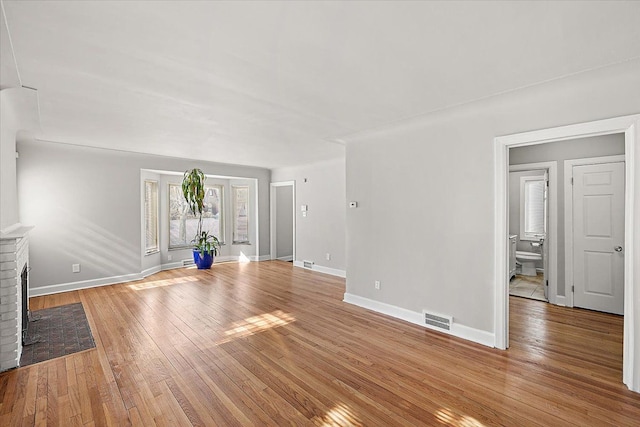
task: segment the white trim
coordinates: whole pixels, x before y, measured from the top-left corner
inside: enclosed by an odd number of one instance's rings
[[[48,295],[71,291],[91,288],[123,283],[140,280],[145,277],[140,273],[133,273],[124,275],[81,281],[59,284],[30,288],[29,291],[30,297]]]
[[[151,275],[159,272],[162,271],[162,266],[158,265],[157,265],[150,268],[144,270],[140,273],[142,277],[143,278],[147,277]]]
[[[281,257],[275,258],[278,260],[287,262],[292,261],[293,261],[293,256],[283,256],[285,257]]]
[[[383,314],[443,333],[491,347],[494,347],[495,335],[489,332],[476,329],[463,325],[452,322],[451,326],[451,330],[448,331],[433,327],[424,323],[423,318],[423,314],[385,303],[348,293],[345,293],[343,301],[347,303],[368,309]]]
[[[253,189],[255,196],[255,255],[251,257],[260,257],[260,234],[259,211],[260,204],[259,200],[260,198],[259,189],[259,182],[257,178],[253,178]],[[251,185],[249,192],[251,195]],[[250,210],[250,204],[249,207]],[[233,241],[233,235],[232,238]]]
[[[573,166],[621,162],[625,162],[625,155],[610,156],[575,159],[564,160],[564,216],[565,238],[565,294],[567,297],[567,307],[574,307],[574,292],[570,290],[573,283],[573,188],[572,184],[573,174]]]
[[[548,291],[548,301],[553,304],[560,305],[558,302],[558,209],[558,196],[557,192],[558,178],[558,161],[549,161],[547,162],[542,162],[513,165],[509,165],[509,172],[515,172],[529,170],[548,170],[549,186],[554,191],[549,191],[548,207],[549,215],[549,224],[547,236],[547,243],[549,250],[549,256],[547,278],[549,282]]]
[[[546,182],[544,176],[540,175],[541,176],[524,176],[520,177],[519,189],[520,197],[520,213],[519,217],[520,225],[520,233],[519,237],[521,241],[539,241],[539,235],[537,236],[526,232],[526,218],[525,220],[526,212],[526,203],[525,190],[526,182],[531,181],[541,181],[544,185]]]
[[[640,280],[636,280],[636,275],[640,277],[640,256],[635,256],[635,252],[640,252],[640,225],[636,228],[636,221],[640,221],[640,186],[636,186],[635,182],[640,180],[640,157],[636,155],[636,150],[640,150],[640,114],[633,115],[499,137],[494,138],[494,194],[495,200],[494,235],[494,264],[495,300],[494,328],[496,341],[495,346],[504,349],[508,347],[508,297],[507,264],[508,231],[507,226],[508,200],[506,189],[509,148],[607,134],[624,133],[625,140],[625,296],[623,354],[623,382],[633,391],[640,392],[640,319],[638,303],[640,292]]]
[[[123,275],[73,282],[35,287],[29,289],[29,296],[40,296],[80,290],[123,283],[140,280],[162,271],[180,268],[189,268],[183,265],[183,260],[159,265],[144,270],[140,273],[134,273]],[[214,261],[219,262],[239,262],[239,256],[217,256]],[[254,256],[249,257],[250,261],[267,261],[271,259],[270,255]]]
[[[293,253],[292,258],[295,259],[296,255],[296,191],[295,180],[290,181],[272,182],[270,185],[270,245],[271,259],[273,260],[277,259],[277,245],[276,241],[277,231],[277,224],[276,217],[277,209],[276,194],[275,187],[292,186],[292,201],[293,241]]]
[[[309,269],[304,267],[304,261],[293,260],[294,267],[306,268],[305,269],[314,271],[335,276],[343,278],[346,278],[346,271],[344,270],[327,267],[315,264],[314,263],[311,269]]]
[[[179,268],[185,267],[184,266],[181,260],[176,262],[169,263],[163,264],[161,264],[161,269],[162,271],[174,269]]]

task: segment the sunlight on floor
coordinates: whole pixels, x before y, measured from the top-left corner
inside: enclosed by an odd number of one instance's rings
[[[327,412],[322,418],[319,425],[323,427],[355,426],[362,426],[363,424],[346,404],[338,404]]]
[[[448,408],[441,408],[440,410],[436,411],[435,415],[438,420],[442,423],[449,426],[460,427],[485,427],[482,423],[472,417],[464,415],[460,415],[456,414]]]
[[[270,313],[267,313],[245,319],[243,321],[232,324],[232,328],[224,332],[227,337],[218,342],[217,344],[228,342],[234,339],[249,336],[273,328],[284,326],[295,321],[295,317],[280,310],[277,310]]]
[[[186,282],[195,282],[199,281],[199,277],[179,277],[181,278],[167,279],[129,284],[128,287],[133,290],[141,290],[153,288],[169,286]]]
[[[250,259],[242,252],[240,252],[239,259],[238,261],[241,263],[245,263],[250,262]]]

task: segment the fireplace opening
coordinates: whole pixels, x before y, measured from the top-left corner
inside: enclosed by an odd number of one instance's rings
[[[27,332],[29,321],[29,312],[28,289],[28,272],[29,270],[26,263],[21,274],[21,295],[22,305],[21,309],[22,317],[22,340],[24,345],[27,336]]]

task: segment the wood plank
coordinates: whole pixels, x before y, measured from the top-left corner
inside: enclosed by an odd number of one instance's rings
[[[256,425],[598,425],[635,426],[640,418],[640,397],[622,385],[622,317],[584,310],[565,308],[515,297],[510,297],[510,350],[498,351],[343,303],[344,279],[293,267],[290,263],[276,261],[244,264],[231,263],[217,264],[209,271],[179,269],[162,272],[140,281],[33,298],[30,303],[32,310],[82,301],[97,348],[0,374],[0,425],[93,425],[97,426]]]

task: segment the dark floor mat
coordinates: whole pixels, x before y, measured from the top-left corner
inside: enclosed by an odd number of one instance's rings
[[[31,316],[19,366],[25,366],[67,355],[95,347],[95,343],[81,302],[67,305],[34,311],[31,312]]]

